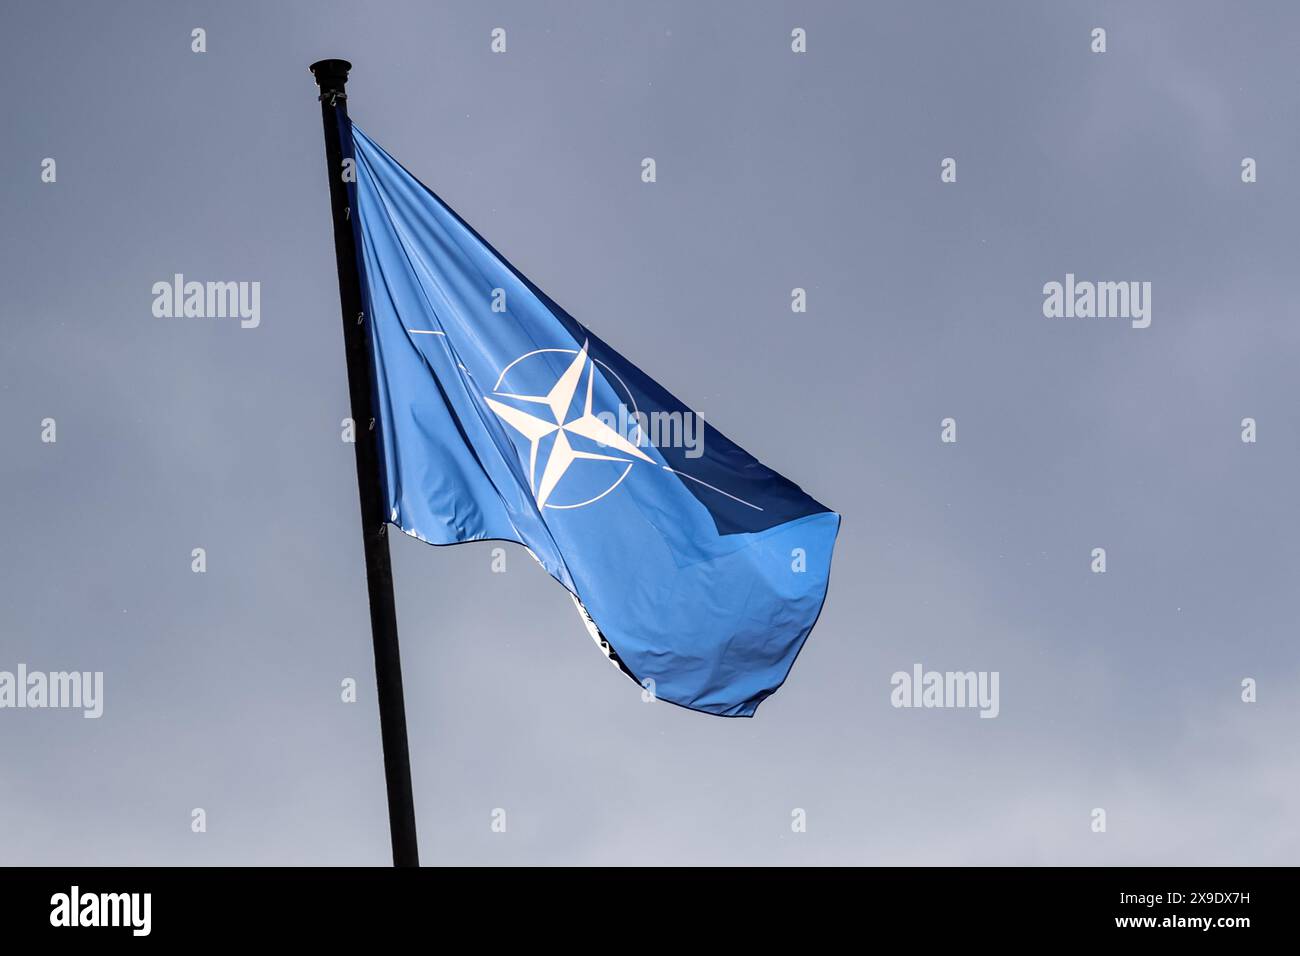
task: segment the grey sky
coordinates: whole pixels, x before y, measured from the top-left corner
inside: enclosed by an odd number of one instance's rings
[[[517,548],[493,575],[488,544],[435,549],[395,535],[393,552],[422,857],[426,863],[1042,863],[1294,864],[1300,856],[1295,579],[1298,565],[1295,249],[1299,10],[1287,3],[181,3],[75,4],[10,4],[3,15],[0,304],[0,669],[104,670],[105,714],[0,709],[0,864],[387,863],[389,850],[351,447],[338,439],[346,391],[319,112],[307,63],[329,55],[352,59],[351,115],[551,296],[751,452],[844,515],[827,606],[785,686],[750,720],[723,720],[651,703],[593,648],[566,593]],[[919,662],[931,669],[1000,671],[1001,714],[891,708],[889,675]],[[192,279],[261,281],[261,325],[152,317],[150,286],[179,272]],[[1041,287],[1070,273],[1082,279],[1151,281],[1153,323],[1043,317]],[[339,682],[350,675],[362,688],[357,705],[339,702]],[[790,313],[792,287],[808,289],[808,314]],[[490,53],[489,30],[507,29],[508,53]],[[808,30],[808,53],[790,53],[791,28]],[[1092,548],[1107,548],[1108,573],[1089,572]],[[1259,702],[1240,702],[1242,678],[1259,680]],[[658,183],[640,183],[642,157],[657,159]],[[942,158],[957,158],[957,183],[939,183]],[[1107,29],[1107,53],[1089,52],[1091,28]],[[1108,833],[1090,832],[1091,808],[1107,809]],[[1259,421],[1256,445],[1239,441],[1245,416]],[[939,420],[952,416],[959,441],[941,444]],[[207,549],[208,573],[190,572],[193,547]],[[190,52],[192,28],[206,28],[208,53]],[[1258,160],[1259,182],[1240,182],[1245,156]],[[791,833],[791,809],[807,810],[808,833]],[[58,182],[40,182],[42,158],[56,158]],[[207,833],[190,832],[193,807],[207,810]],[[40,442],[45,417],[57,419],[58,443]],[[490,832],[496,807],[507,810],[508,833]]]

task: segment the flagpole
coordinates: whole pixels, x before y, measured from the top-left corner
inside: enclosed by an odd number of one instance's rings
[[[369,324],[365,317],[347,189],[343,177],[343,130],[347,128],[346,85],[351,64],[341,59],[325,59],[310,65],[319,88],[323,123],[352,419],[355,424],[355,453],[366,568],[391,839],[394,866],[419,866],[413,796],[390,557],[386,532],[387,522],[379,480],[379,456],[372,393]]]

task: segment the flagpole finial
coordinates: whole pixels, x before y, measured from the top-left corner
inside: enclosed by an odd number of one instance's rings
[[[323,59],[312,64],[309,68],[314,75],[317,83],[322,93],[333,92],[341,92],[345,88],[352,65],[349,61],[338,59]]]

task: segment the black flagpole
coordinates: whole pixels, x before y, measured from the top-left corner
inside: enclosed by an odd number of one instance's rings
[[[393,859],[395,866],[418,866],[416,828],[392,579],[383,500],[379,480],[379,461],[372,395],[369,325],[364,312],[347,189],[344,180],[342,132],[348,122],[345,89],[351,64],[345,60],[325,59],[309,66],[319,87],[324,133],[352,418],[355,424],[355,452],[365,557]]]

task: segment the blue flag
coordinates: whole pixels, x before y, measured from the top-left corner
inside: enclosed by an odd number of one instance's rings
[[[416,538],[438,545],[493,539],[518,542],[571,593],[588,630],[611,661],[658,699],[717,715],[747,716],[783,682],[823,607],[839,516],[739,448],[548,298],[429,190],[355,126],[343,130],[345,155],[350,137],[356,162],[354,223],[371,334],[384,489],[390,522]]]

